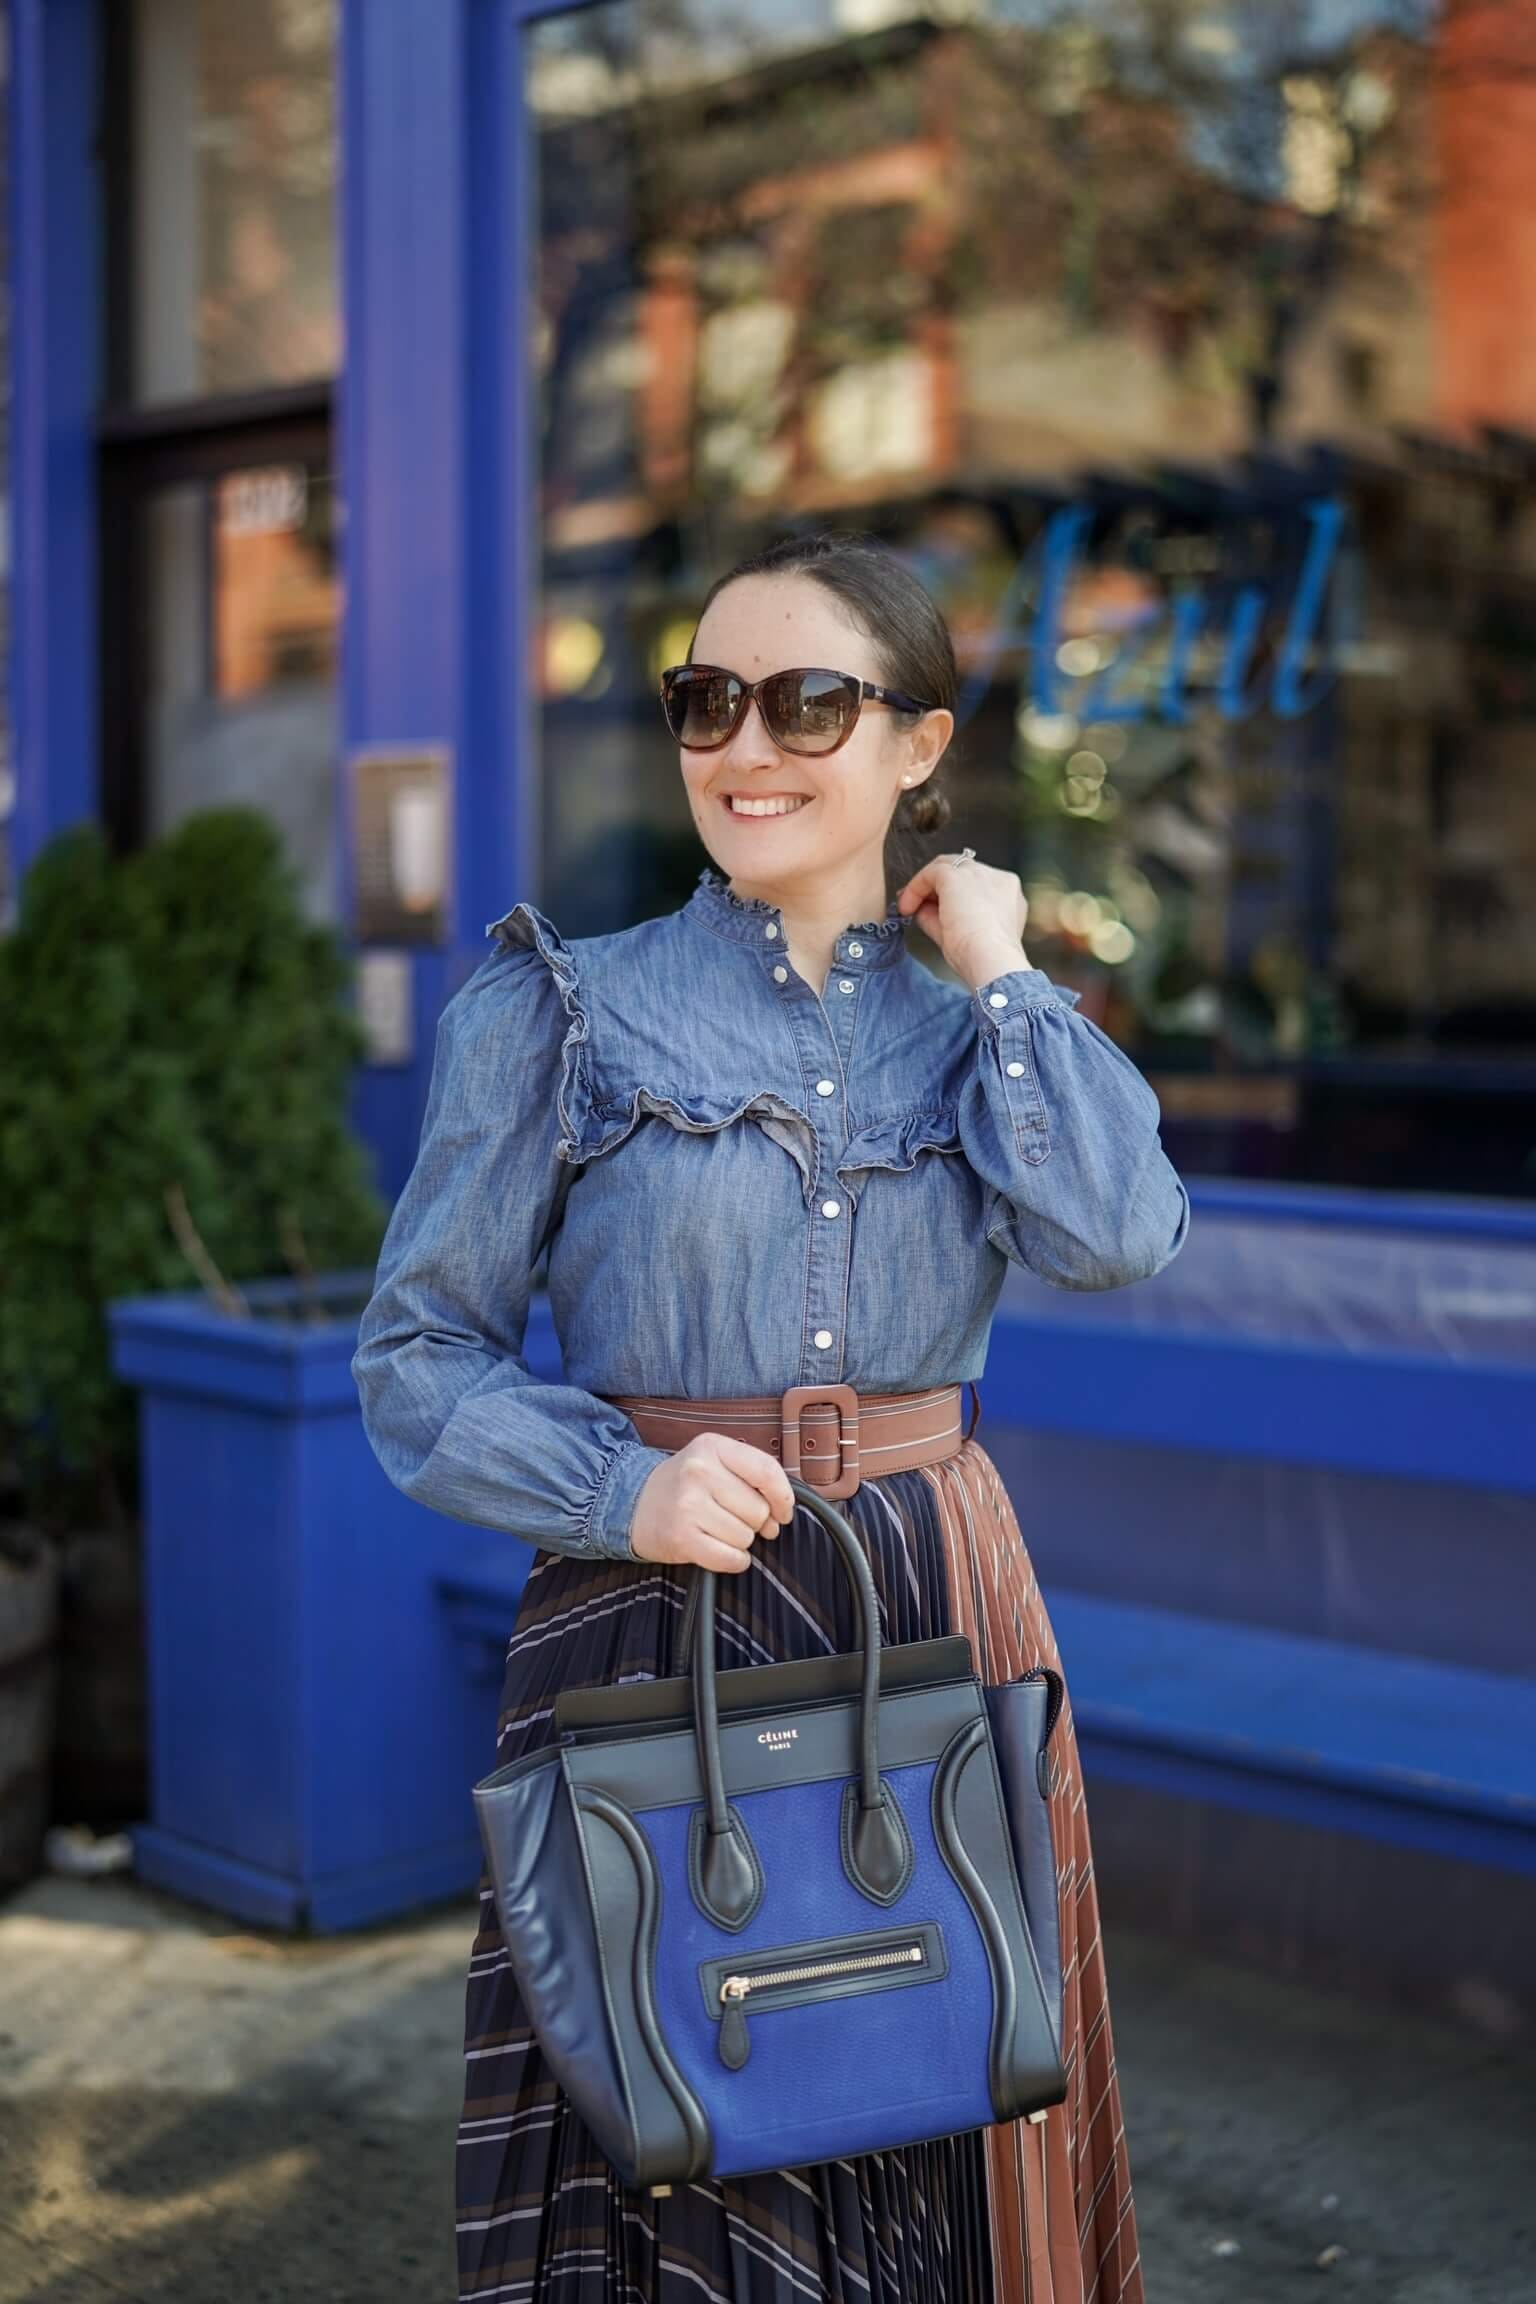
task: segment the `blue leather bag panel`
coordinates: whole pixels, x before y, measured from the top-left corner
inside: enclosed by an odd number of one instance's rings
[[[882,1771],[905,1816],[916,1854],[912,1881],[895,1905],[879,1906],[860,1894],[844,1874],[837,1850],[843,1779],[735,1794],[763,1864],[764,1898],[747,1927],[733,1934],[717,1927],[699,1911],[689,1892],[687,1843],[692,1804],[641,1810],[635,1817],[654,1849],[662,1885],[662,1932],[668,1953],[656,1977],[656,2008],[670,2048],[711,2120],[716,2175],[804,2163],[888,2144],[896,2122],[911,2142],[983,2125],[995,2118],[986,2085],[993,1999],[987,1956],[974,1915],[935,1844],[930,1812],[933,1763]],[[720,2060],[718,2023],[706,2013],[697,1964],[728,1955],[758,1955],[805,1939],[895,1927],[905,1920],[938,1922],[948,1951],[949,1972],[908,1986],[750,2012],[751,2052],[746,2066],[733,2072]]]

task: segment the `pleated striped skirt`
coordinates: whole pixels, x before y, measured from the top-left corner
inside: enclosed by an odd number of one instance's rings
[[[889,2304],[1145,2304],[1086,1809],[1067,1676],[1008,1493],[989,1455],[974,1437],[944,1462],[868,1479],[839,1507],[865,1542],[879,1599],[882,1639],[893,1643],[963,1631],[989,1685],[1047,1663],[1062,1673],[1068,1695],[1053,1736],[1052,1822],[1058,1866],[1068,2096],[1040,2124],[1019,2120],[897,2149],[725,2181],[683,2184],[661,2199],[623,2185],[547,2067],[521,2005],[486,1876],[467,1984],[465,2098],[457,2148],[458,2263],[461,2304],[792,2304],[801,2298]],[[564,1688],[670,1676],[692,1566],[588,1560],[537,1552],[511,1634],[496,1751],[502,1764],[552,1740],[554,1698]],[[748,1570],[717,1579],[717,1652],[721,1667],[786,1661],[855,1647],[853,1591],[822,1526],[803,1508],[777,1538],[756,1541]]]

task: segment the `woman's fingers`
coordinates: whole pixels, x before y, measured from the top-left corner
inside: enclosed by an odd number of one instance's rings
[[[718,1444],[717,1462],[719,1482],[714,1491],[717,1500],[724,1502],[755,1529],[761,1526],[766,1511],[772,1511],[778,1520],[786,1523],[794,1517],[795,1500],[789,1479],[778,1460],[767,1451],[725,1435],[710,1435]]]
[[[631,1548],[638,1559],[682,1559],[726,1573],[739,1573],[750,1565],[751,1548],[760,1535],[775,1536],[794,1517],[795,1497],[784,1469],[769,1452],[719,1433],[700,1433],[649,1474],[637,1500],[630,1533]]]
[[[749,1547],[735,1545],[695,1531],[692,1541],[694,1548],[692,1554],[693,1563],[711,1569],[718,1573],[735,1574],[744,1573],[751,1565],[751,1553]]]
[[[773,1507],[760,1491],[723,1467],[716,1467],[716,1485],[708,1504],[701,1511],[698,1523],[706,1532],[748,1544],[758,1536],[777,1537],[780,1524]]]

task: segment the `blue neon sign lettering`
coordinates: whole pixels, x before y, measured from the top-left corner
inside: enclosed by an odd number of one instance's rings
[[[1165,667],[1152,698],[1128,688],[1127,678],[1152,642],[1153,630],[1140,635],[1134,651],[1081,687],[1060,671],[1057,660],[1067,597],[1094,514],[1085,506],[1065,506],[1051,516],[1040,536],[1019,561],[1001,598],[986,650],[963,686],[956,717],[962,726],[981,704],[1004,647],[1028,642],[1032,669],[1030,705],[1043,717],[1070,714],[1085,724],[1140,721],[1150,709],[1175,725],[1188,721],[1187,676],[1195,644],[1212,622],[1211,602],[1199,587],[1185,587],[1173,596],[1161,628],[1169,640]],[[1321,628],[1329,584],[1347,515],[1344,500],[1330,496],[1303,507],[1309,531],[1296,584],[1268,680],[1268,704],[1279,719],[1296,719],[1317,708],[1337,682],[1337,667],[1326,662]],[[1247,719],[1264,704],[1265,679],[1249,680],[1253,658],[1273,601],[1269,588],[1253,582],[1243,584],[1230,601],[1214,700],[1219,716],[1234,723]],[[1018,627],[1015,614],[1038,577],[1034,616],[1025,630]]]

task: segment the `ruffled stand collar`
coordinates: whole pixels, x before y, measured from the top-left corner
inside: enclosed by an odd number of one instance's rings
[[[761,939],[766,924],[774,923],[783,935],[783,919],[779,908],[762,899],[739,896],[715,867],[707,865],[701,870],[695,890],[684,908],[699,915],[719,931],[744,941]],[[836,948],[838,958],[844,958],[846,945],[857,941],[871,947],[870,957],[897,957],[904,949],[904,933],[907,923],[893,898],[883,919],[850,923],[840,932]]]

